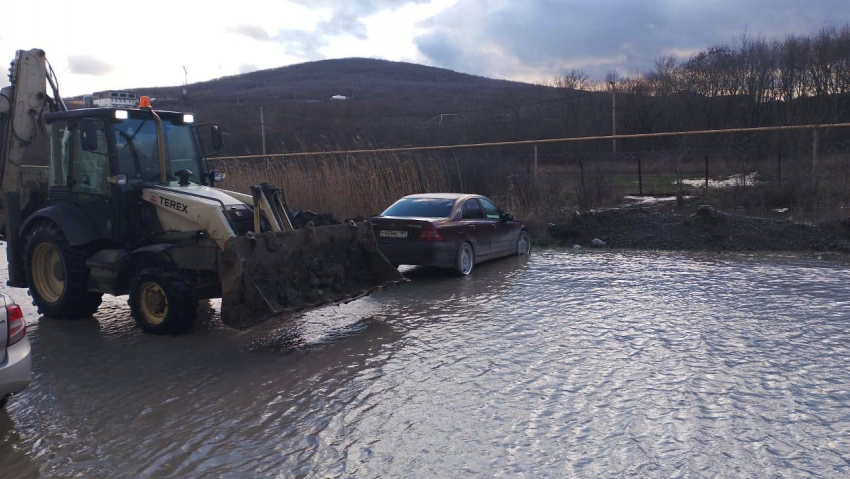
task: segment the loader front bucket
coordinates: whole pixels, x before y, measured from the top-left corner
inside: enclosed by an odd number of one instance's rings
[[[228,240],[221,258],[219,271],[222,288],[221,318],[224,323],[235,328],[245,328],[275,316],[282,317],[324,305],[348,302],[405,280],[379,250],[371,225],[366,222],[319,227],[309,227],[288,232],[274,232],[251,236],[235,237]]]

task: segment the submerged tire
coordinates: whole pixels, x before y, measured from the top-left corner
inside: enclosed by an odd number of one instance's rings
[[[470,243],[466,242],[459,248],[455,261],[454,270],[459,276],[467,276],[471,273],[475,263],[475,258],[474,251]]]
[[[129,302],[132,315],[138,326],[146,333],[161,335],[167,334],[172,335],[185,333],[191,330],[196,319],[198,302],[195,296],[195,281],[191,274],[172,270],[156,268],[147,268],[140,271],[134,279],[130,287]]]
[[[33,303],[44,316],[63,319],[74,319],[89,318],[98,310],[103,294],[88,292],[89,270],[85,263],[85,255],[71,247],[61,229],[53,222],[42,222],[34,227],[27,235],[25,261],[25,272]]]
[[[517,246],[515,254],[519,256],[529,255],[531,251],[531,243],[530,236],[528,232],[523,230],[521,231],[517,242]]]

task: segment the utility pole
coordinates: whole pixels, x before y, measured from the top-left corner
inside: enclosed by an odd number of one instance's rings
[[[262,143],[262,152],[264,156],[266,153],[265,126],[264,125],[264,110],[262,106],[260,109],[261,137]]]
[[[616,85],[615,81],[610,81],[609,85],[611,89],[612,97],[612,136],[616,136],[616,127],[617,123],[616,118]],[[614,158],[616,159],[617,153],[617,144],[616,139],[612,139],[612,153]]]
[[[536,182],[538,178],[538,146],[535,142],[533,151],[534,155],[533,172],[533,177]]]
[[[188,66],[184,65],[183,67],[184,73],[184,78],[183,97],[187,96],[188,88]]]

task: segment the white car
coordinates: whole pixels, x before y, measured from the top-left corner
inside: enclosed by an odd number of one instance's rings
[[[26,330],[26,323],[21,308],[7,295],[0,293],[0,409],[4,406],[10,397],[24,390],[29,384],[31,380],[31,346]]]

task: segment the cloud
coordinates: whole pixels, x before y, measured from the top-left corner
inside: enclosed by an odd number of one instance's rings
[[[259,26],[245,24],[243,25],[239,25],[227,28],[227,33],[242,35],[256,40],[267,41],[271,39],[271,38],[267,31]]]
[[[86,55],[72,55],[68,57],[68,66],[71,73],[84,75],[101,76],[106,75],[115,70],[113,66],[94,57]]]
[[[480,74],[518,79],[549,78],[571,68],[583,68],[598,79],[614,68],[626,74],[650,68],[657,57],[664,54],[684,55],[717,43],[734,43],[746,29],[752,34],[772,37],[795,33],[811,33],[826,24],[850,23],[850,5],[844,0],[811,0],[803,4],[793,0],[753,0],[746,2],[719,0],[708,2],[610,0],[603,2],[589,2],[585,0],[459,0],[453,7],[419,24],[429,32],[414,39],[418,49],[424,58],[435,65]]]
[[[366,26],[362,19],[386,10],[394,10],[410,4],[424,4],[432,0],[350,0],[342,3],[337,0],[292,0],[296,3],[311,8],[328,8],[333,9],[330,18],[319,22],[313,31],[290,29],[282,30],[273,38],[284,45],[287,53],[313,60],[323,58],[320,49],[328,45],[331,38],[348,35],[364,41],[368,38]]]
[[[248,63],[244,63],[240,65],[239,69],[239,73],[241,74],[253,72],[258,70],[259,68],[254,64]]]

